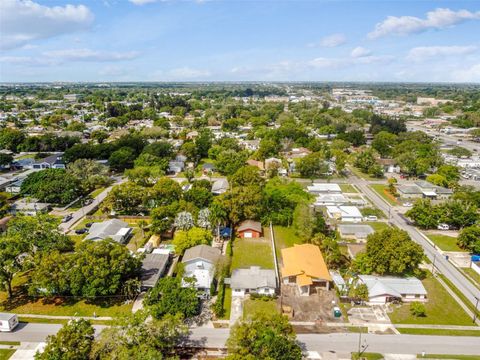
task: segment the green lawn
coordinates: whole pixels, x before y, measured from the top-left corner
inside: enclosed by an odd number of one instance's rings
[[[381,231],[389,228],[390,226],[388,223],[384,222],[362,222],[362,224],[370,225],[373,229],[375,231]]]
[[[242,239],[238,238],[234,240],[233,247],[232,269],[241,268],[247,268],[251,266],[259,266],[266,269],[273,269],[274,267],[272,249],[269,241],[264,239]]]
[[[474,305],[470,302],[462,292],[448,279],[442,274],[437,275],[443,280],[446,284],[460,299],[470,310],[473,313],[477,312],[475,313],[479,314],[479,313],[478,309],[475,309]]]
[[[300,238],[295,232],[294,227],[274,226],[274,233],[276,248],[276,252],[277,258],[281,258],[281,249],[291,247],[295,244],[300,244],[303,242]]]
[[[480,355],[455,355],[435,354],[427,354],[424,356],[418,353],[417,358],[443,359],[456,360],[478,360],[480,359]]]
[[[469,280],[473,280],[472,282],[478,287],[480,287],[480,274],[479,274],[474,270],[471,268],[463,268],[462,270],[469,275]]]
[[[358,191],[355,187],[350,184],[339,184],[340,187],[342,192],[347,193],[358,193]]]
[[[252,317],[258,314],[273,314],[278,313],[276,302],[274,299],[262,300],[264,299],[246,299],[243,304],[243,315],[244,319]]]
[[[224,316],[220,319],[226,319],[226,320],[230,319],[231,308],[232,290],[230,287],[225,287],[224,303],[223,306],[225,310]]]
[[[450,336],[480,336],[480,331],[474,330],[459,330],[437,329],[429,329],[407,328],[400,328],[396,329],[402,334],[419,335],[427,335]]]
[[[10,358],[15,352],[17,350],[13,349],[0,349],[0,360],[6,360]]]
[[[361,359],[372,360],[380,360],[384,358],[384,357],[382,354],[378,353],[373,353],[363,352],[360,357]],[[357,360],[359,359],[358,352],[354,352],[350,355],[352,355],[352,360]]]
[[[385,193],[387,188],[388,190],[388,185],[378,184],[370,184],[370,187],[379,195],[390,204],[393,205],[398,205],[398,201],[390,194]]]
[[[429,273],[427,277],[422,281],[427,293],[428,300],[425,304],[426,312],[426,317],[415,317],[411,315],[409,308],[410,304],[404,304],[389,314],[392,323],[401,324],[431,324],[454,325],[461,325],[472,326],[472,320],[449,294],[441,284]]]
[[[94,198],[96,197],[105,190],[105,187],[100,187],[102,188],[99,188],[93,191],[89,194],[89,197]]]
[[[440,249],[445,251],[464,252],[456,243],[456,238],[454,237],[449,236],[440,234],[427,234],[428,238],[434,242]]]

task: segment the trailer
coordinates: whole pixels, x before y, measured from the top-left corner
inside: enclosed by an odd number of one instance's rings
[[[6,313],[0,313],[0,332],[9,332],[13,331],[18,324],[19,324],[17,315],[16,314]]]

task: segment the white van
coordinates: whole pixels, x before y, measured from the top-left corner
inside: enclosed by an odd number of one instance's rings
[[[6,313],[0,313],[0,332],[8,332],[13,331],[13,330],[18,324],[18,318],[16,314]]]
[[[438,225],[437,228],[439,230],[449,230],[449,225],[444,223],[442,223]]]

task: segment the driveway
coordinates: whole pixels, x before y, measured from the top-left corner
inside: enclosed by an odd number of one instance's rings
[[[354,307],[348,311],[349,319],[351,323],[383,323],[387,324],[391,322],[384,308],[380,306],[373,306],[371,307]]]
[[[230,321],[230,325],[234,325],[237,320],[243,317],[243,297],[233,296],[232,297],[231,304]]]

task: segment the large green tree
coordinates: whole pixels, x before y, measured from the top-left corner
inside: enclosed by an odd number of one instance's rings
[[[457,239],[457,243],[460,247],[469,251],[475,254],[480,254],[480,226],[471,226],[463,229]]]
[[[227,342],[228,351],[229,355],[226,359],[233,360],[274,360],[298,360],[302,359],[302,352],[300,347],[296,340],[295,333],[287,318],[281,315],[277,315],[257,314],[254,318],[248,319],[235,324],[231,329],[229,338]]]

